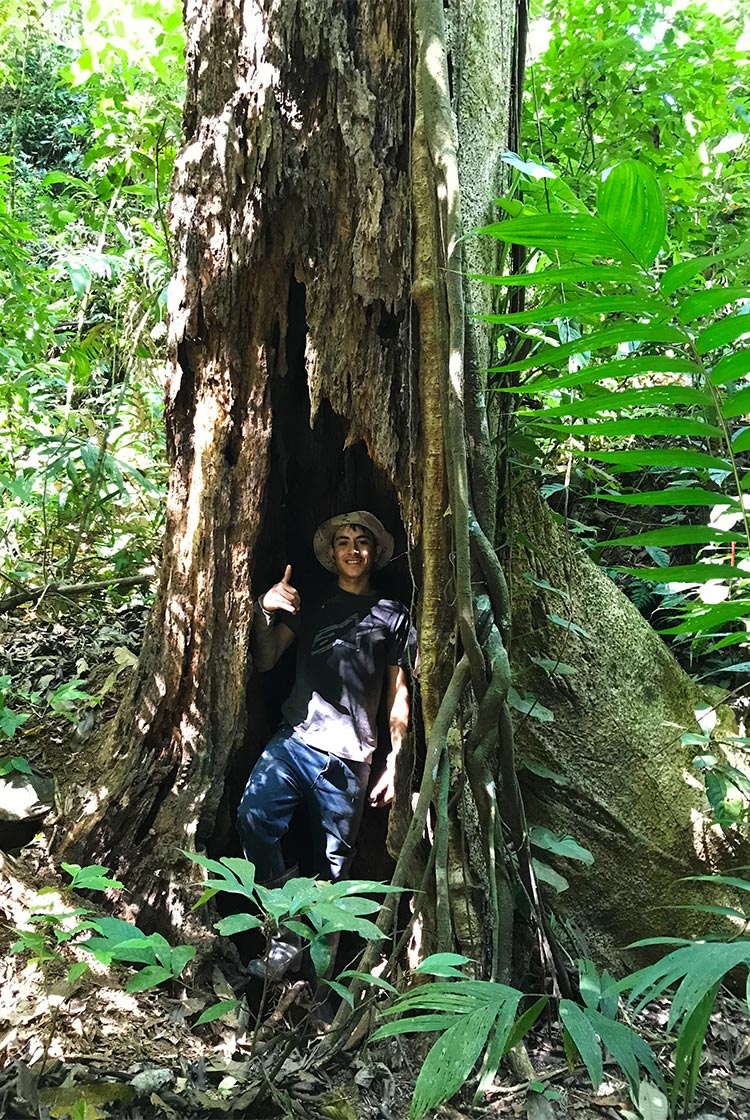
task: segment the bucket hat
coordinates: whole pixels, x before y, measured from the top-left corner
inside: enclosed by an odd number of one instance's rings
[[[333,538],[337,530],[348,525],[361,525],[371,532],[375,540],[377,552],[374,565],[375,570],[382,568],[391,560],[394,549],[394,539],[377,517],[367,511],[359,510],[336,515],[322,523],[315,532],[313,540],[313,548],[316,557],[323,567],[330,572],[336,572],[335,563],[331,555],[331,549]]]

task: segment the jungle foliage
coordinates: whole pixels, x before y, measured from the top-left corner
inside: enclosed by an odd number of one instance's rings
[[[54,4],[43,9],[32,1],[3,12],[0,57],[0,99],[4,110],[0,138],[0,292],[4,310],[0,353],[0,573],[8,591],[55,582],[132,575],[153,563],[161,526],[165,468],[160,420],[165,336],[164,313],[171,263],[166,214],[170,178],[180,133],[183,34],[179,7],[141,3],[126,15],[116,4]]]

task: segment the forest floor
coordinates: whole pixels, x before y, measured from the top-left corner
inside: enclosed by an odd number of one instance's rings
[[[213,1120],[218,1117],[301,1118],[312,1120],[406,1120],[415,1081],[432,1037],[403,1036],[364,1046],[365,1034],[333,1058],[324,1058],[325,1029],[314,1021],[307,985],[289,983],[270,994],[262,1015],[258,1016],[258,994],[251,989],[223,1018],[197,1026],[196,1020],[208,1006],[236,997],[230,970],[214,962],[198,969],[189,984],[181,977],[144,992],[126,990],[135,972],[129,965],[100,965],[73,941],[57,947],[49,934],[50,959],[33,961],[33,953],[11,951],[33,910],[41,905],[82,905],[106,914],[106,898],[88,893],[83,899],[65,894],[65,878],[49,857],[60,812],[3,844],[12,854],[0,853],[0,1117],[48,1120]],[[93,619],[78,613],[75,625],[40,609],[0,619],[0,677],[10,676],[17,693],[40,694],[26,709],[30,715],[6,749],[57,779],[58,809],[89,770],[87,754],[97,724],[110,717],[139,646],[144,609],[125,605]],[[433,1114],[444,1119],[526,1117],[532,1120],[639,1120],[617,1068],[605,1064],[605,1082],[595,1093],[583,1072],[567,1067],[558,1025],[545,1020],[526,1041],[536,1081],[519,1080],[504,1063],[482,1104],[473,1108],[469,1091]],[[738,1000],[728,994],[719,998],[708,1032],[697,1099],[687,1114],[694,1120],[747,1120],[750,1116],[750,1023]],[[664,1007],[651,1007],[638,1026],[668,1069]],[[63,689],[54,705],[45,700],[69,682],[92,699],[84,700]],[[71,981],[69,967],[85,960],[90,968]],[[22,698],[13,703],[6,692],[6,706],[23,708]]]

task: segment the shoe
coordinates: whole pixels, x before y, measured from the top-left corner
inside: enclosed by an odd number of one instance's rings
[[[300,937],[288,930],[283,928],[272,937],[265,956],[251,960],[246,967],[247,976],[257,980],[277,983],[281,982],[287,974],[299,971],[304,951]]]

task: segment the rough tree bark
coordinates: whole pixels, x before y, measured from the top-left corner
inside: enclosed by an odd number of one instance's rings
[[[181,925],[187,916],[186,869],[177,850],[198,847],[220,855],[231,845],[230,810],[279,705],[274,685],[255,682],[247,656],[253,594],[269,585],[290,561],[302,592],[316,581],[309,543],[317,523],[341,509],[369,507],[395,530],[402,555],[387,578],[390,591],[413,600],[419,624],[421,709],[414,737],[426,750],[419,800],[412,816],[408,772],[391,815],[390,842],[399,882],[423,887],[422,948],[463,946],[497,978],[511,975],[515,896],[525,894],[546,965],[563,980],[545,925],[516,776],[508,706],[510,601],[495,549],[499,503],[482,370],[492,363],[490,340],[472,314],[489,308],[490,291],[462,278],[462,272],[491,272],[495,244],[470,243],[462,263],[459,181],[466,227],[482,223],[501,182],[499,158],[515,126],[510,93],[520,91],[522,34],[513,0],[478,0],[470,6],[434,0],[331,0],[187,0],[187,95],[184,148],[177,167],[172,222],[179,259],[170,294],[170,363],[165,414],[171,465],[165,545],[158,593],[130,690],[90,765],[91,790],[62,842],[66,854],[107,863],[126,882],[142,921]]]

